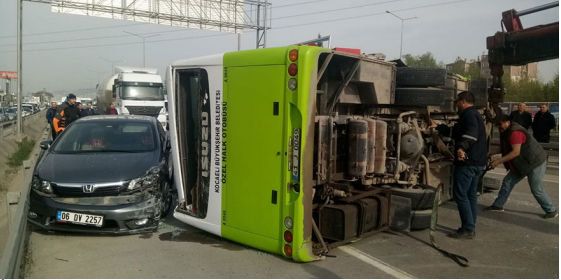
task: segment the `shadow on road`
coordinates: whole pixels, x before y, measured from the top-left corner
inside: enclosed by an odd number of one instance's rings
[[[483,209],[488,206],[479,204],[478,207],[478,216],[481,217],[511,224],[517,226],[540,232],[547,234],[559,234],[559,227],[558,223],[546,220],[541,217],[542,214],[522,211],[505,209],[505,212],[493,212],[483,211]],[[440,207],[453,210],[457,210],[455,203],[447,203],[440,206]],[[535,215],[540,217],[540,219],[537,219],[520,215],[518,214],[526,214]]]

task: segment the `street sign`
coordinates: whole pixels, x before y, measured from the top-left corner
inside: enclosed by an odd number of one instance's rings
[[[0,78],[5,79],[17,79],[18,77],[17,72],[9,71],[0,71]]]

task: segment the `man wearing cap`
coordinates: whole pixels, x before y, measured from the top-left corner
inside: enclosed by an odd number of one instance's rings
[[[486,132],[482,117],[473,104],[475,104],[475,98],[472,92],[465,91],[458,94],[454,102],[459,114],[459,119],[452,129],[452,133],[455,143],[455,156],[453,182],[454,199],[457,205],[461,220],[461,227],[454,233],[449,236],[453,238],[464,239],[473,239],[475,236],[475,227],[477,216],[478,203],[477,202],[477,188],[480,177],[487,163],[487,153]],[[433,122],[430,128],[436,128],[441,134],[450,135],[445,131],[450,129],[445,125],[438,126]]]
[[[529,132],[517,123],[511,122],[507,116],[503,115],[497,124],[500,132],[500,147],[490,151],[490,155],[502,153],[502,158],[493,161],[490,166],[495,169],[499,164],[504,164],[505,168],[509,171],[503,180],[498,196],[492,205],[484,209],[487,211],[504,212],[503,207],[506,203],[513,187],[525,177],[527,178],[532,194],[541,207],[546,213],[544,219],[553,219],[558,216],[558,212],[547,193],[543,190],[542,183],[546,168],[546,163],[547,155],[544,149],[532,136]]]
[[[53,120],[53,124],[58,135],[59,134],[74,121],[79,118],[79,113],[78,109],[75,105],[76,100],[76,96],[71,93],[67,95],[67,100],[57,107],[57,112]]]
[[[528,129],[532,126],[532,116],[529,112],[525,111],[526,107],[525,103],[521,102],[518,105],[517,111],[513,111],[510,115],[510,120],[519,124],[527,130]]]

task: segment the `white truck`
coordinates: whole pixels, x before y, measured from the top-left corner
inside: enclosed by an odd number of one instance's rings
[[[145,115],[157,118],[165,129],[167,125],[164,91],[163,93],[163,84],[161,76],[157,74],[157,69],[153,68],[144,68],[119,66],[115,68],[116,74],[97,86],[97,107],[100,114],[104,114],[113,102],[118,114],[129,115]]]

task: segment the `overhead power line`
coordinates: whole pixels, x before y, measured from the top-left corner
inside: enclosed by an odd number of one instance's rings
[[[306,23],[302,23],[278,27],[273,30],[276,30],[297,27],[326,23],[336,22],[368,17],[375,16],[383,15],[387,14],[385,11],[384,12],[372,13],[358,16],[348,17],[336,19],[331,19],[322,21],[318,21]],[[70,49],[91,48],[113,46],[127,45],[134,44],[138,44],[138,42],[132,42],[130,43],[118,43],[106,44],[83,46],[52,48],[45,49],[25,50],[27,52],[45,51],[58,50]],[[402,9],[392,10],[392,12],[397,12],[421,9],[425,8],[448,5],[463,2],[472,1],[476,0],[457,0],[447,2],[432,4]],[[211,35],[188,37],[179,38],[156,40],[148,41],[145,43],[156,43],[173,41],[186,40],[215,37],[234,35],[236,34],[215,34]],[[0,53],[5,53],[14,52],[16,51],[0,51]],[[250,31],[249,34],[256,31]]]

